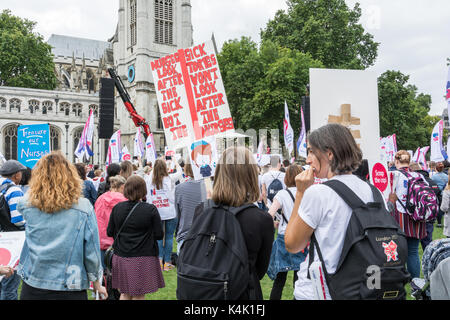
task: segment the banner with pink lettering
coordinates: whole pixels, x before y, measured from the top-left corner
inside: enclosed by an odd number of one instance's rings
[[[212,40],[190,48],[179,50],[175,53],[151,62],[151,68],[155,85],[160,111],[167,143],[171,150],[174,150],[188,146],[194,141],[222,134],[234,132],[234,126]]]

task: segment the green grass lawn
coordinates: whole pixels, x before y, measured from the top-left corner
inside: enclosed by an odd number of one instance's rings
[[[150,294],[145,297],[149,300],[176,300],[176,290],[177,284],[176,273],[176,269],[167,272],[163,272],[164,277],[165,281],[166,287],[153,294]],[[293,288],[292,284],[293,280],[293,272],[289,272],[287,278],[285,287],[283,291],[282,300],[293,300]],[[271,290],[272,288],[273,282],[267,275],[261,280],[261,285],[264,299],[267,300],[269,299]],[[433,235],[433,240],[445,238],[442,228],[437,228],[435,224]],[[406,287],[408,300],[412,300],[413,299],[410,294],[410,286],[409,283]],[[419,254],[421,260],[423,252],[421,245],[419,245]],[[176,242],[174,242],[174,247],[176,247]],[[174,248],[175,252],[176,248]]]

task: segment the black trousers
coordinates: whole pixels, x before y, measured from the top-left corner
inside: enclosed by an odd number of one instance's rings
[[[21,291],[20,300],[88,300],[87,292],[86,290],[82,291],[58,291],[42,289],[32,287],[28,285],[22,280],[22,287]]]
[[[281,300],[282,294],[286,281],[288,272],[279,272],[277,275],[276,279],[274,281],[272,290],[270,296],[270,300]],[[295,283],[298,279],[298,275],[297,274],[298,270],[294,270],[293,285],[293,287],[295,287]]]

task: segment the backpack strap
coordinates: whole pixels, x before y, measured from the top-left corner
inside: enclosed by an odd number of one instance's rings
[[[362,207],[367,205],[348,187],[343,182],[336,180],[330,180],[322,184],[329,187],[335,191],[344,201],[348,205],[349,205],[352,210]]]
[[[373,185],[369,183],[368,183],[370,187],[372,190],[374,202],[379,203],[382,205],[384,205],[385,202],[382,196],[380,191]]]
[[[292,193],[287,187],[286,189],[285,189],[290,196],[294,204],[295,204],[295,198]],[[287,225],[289,221],[287,219],[284,214],[282,210],[281,209],[281,213],[283,218],[286,223]]]
[[[292,193],[287,187],[286,190],[290,196],[293,202],[295,203],[295,198]]]
[[[0,192],[2,195],[6,194],[6,193],[9,189],[11,187],[15,185],[16,184],[11,183],[7,183],[5,184],[0,186]]]
[[[316,248],[319,257],[319,261],[321,262],[324,273],[325,279],[331,296],[332,293],[330,288],[329,285],[330,284],[328,271],[327,271],[324,259],[323,258],[319,245],[315,236],[314,231],[311,237],[310,244],[308,252],[309,257],[308,266],[307,279],[311,279],[309,270],[311,266],[314,261],[315,254],[315,250]]]
[[[131,215],[133,213],[140,203],[139,201],[131,210],[125,219],[120,228],[114,239],[114,240],[118,239],[119,234],[121,233],[127,221]],[[118,244],[119,243],[116,243],[116,247]]]

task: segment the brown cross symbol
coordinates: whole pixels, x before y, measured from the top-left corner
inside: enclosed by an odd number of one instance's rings
[[[360,125],[360,118],[352,117],[351,114],[351,105],[349,104],[344,104],[342,105],[341,106],[341,114],[342,115],[338,116],[329,115],[328,122],[329,123],[338,123],[349,128],[352,134],[355,139],[361,139],[361,135],[360,130],[352,130],[348,127],[351,125]]]

